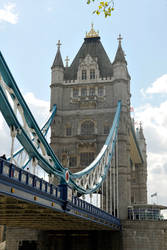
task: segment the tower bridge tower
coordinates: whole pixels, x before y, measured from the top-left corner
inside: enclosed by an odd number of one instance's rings
[[[89,165],[101,149],[105,141],[113,121],[116,110],[118,100],[122,100],[122,107],[120,119],[118,138],[118,148],[119,152],[118,167],[119,176],[118,180],[119,186],[119,210],[120,218],[127,219],[127,208],[134,202],[145,203],[147,199],[146,184],[146,170],[142,171],[145,154],[140,153],[140,144],[144,145],[140,135],[137,139],[134,127],[132,131],[132,124],[130,116],[130,76],[128,72],[125,56],[121,43],[122,38],[119,34],[118,41],[118,48],[112,64],[101,42],[99,33],[95,31],[92,24],[91,31],[87,33],[82,45],[70,66],[68,66],[68,63],[64,66],[60,50],[60,40],[58,43],[57,53],[51,68],[52,72],[51,86],[51,108],[55,103],[57,106],[57,112],[51,128],[51,145],[56,154],[62,162],[64,166],[69,167],[71,171],[75,172],[80,170]],[[134,142],[136,153],[130,146]],[[133,156],[137,153],[137,159]],[[138,170],[139,164],[141,169]]]

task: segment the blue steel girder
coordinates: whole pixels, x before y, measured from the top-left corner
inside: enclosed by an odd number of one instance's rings
[[[41,130],[44,136],[46,136],[48,132],[50,126],[53,120],[56,113],[57,107],[56,105],[53,105],[52,110],[51,116],[49,118],[42,128]],[[22,148],[18,150],[13,154],[13,158],[17,157],[20,154],[24,151],[25,151],[23,146]],[[32,159],[32,157],[29,157],[29,158],[25,163],[23,166],[21,166],[24,170],[25,168],[29,163]],[[10,161],[11,159],[11,157],[10,157],[6,160]],[[31,140],[34,141],[34,138]]]
[[[15,126],[14,127],[19,131],[17,134],[17,138],[24,147],[26,151],[29,155],[31,158],[36,157],[38,160],[39,165],[46,171],[49,173],[53,173],[60,177],[63,177],[63,173],[59,171],[50,165],[41,155],[32,143],[30,138],[27,135],[17,119],[7,99],[5,94],[4,94],[3,90],[0,85],[0,100],[1,98],[0,105],[0,109],[9,127]]]
[[[65,170],[61,164],[51,148],[47,142],[45,138],[42,134],[36,122],[24,99],[20,92],[14,79],[3,57],[0,51],[0,72],[5,83],[11,89],[12,89],[11,97],[14,99],[17,98],[19,105],[21,105],[22,108],[24,112],[24,116],[26,120],[26,122],[29,128],[34,130],[38,137],[40,141],[44,146],[47,153],[51,158],[55,164],[55,168],[64,173],[65,171]],[[10,117],[7,118],[10,119]]]

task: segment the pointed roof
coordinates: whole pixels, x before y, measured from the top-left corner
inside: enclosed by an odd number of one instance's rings
[[[65,70],[64,79],[67,80],[73,80],[77,79],[77,73],[80,62],[80,60],[85,58],[88,54],[97,62],[99,69],[100,73],[100,77],[105,77],[114,75],[113,74],[112,65],[109,58],[106,53],[100,40],[99,34],[100,33],[95,31],[92,23],[90,32],[86,33],[86,38],[85,36],[84,42],[79,50],[72,63],[70,67],[67,68],[66,66]]]
[[[139,139],[144,139],[145,140],[144,134],[143,131],[142,123],[140,122],[139,135]]]
[[[97,63],[99,67],[100,75],[101,77],[112,76],[113,72],[112,67],[112,65],[109,58],[106,53],[101,42],[100,41],[100,37],[89,37],[91,38],[86,38],[85,37],[84,42],[79,50],[70,67],[66,68],[65,69],[65,76],[64,74],[65,80],[73,80],[77,79],[77,73],[79,65],[81,59],[83,59],[89,54],[93,59],[97,60]]]
[[[57,44],[57,49],[58,47],[57,51],[53,64],[51,68],[53,68],[57,66],[59,67],[63,67],[64,69],[64,67],[61,55],[60,50],[60,45],[61,47],[60,39]]]
[[[119,43],[115,58],[113,64],[117,63],[118,62],[127,64],[127,62],[125,58],[125,54],[123,50],[121,44],[121,40],[123,39],[120,34],[118,38]]]

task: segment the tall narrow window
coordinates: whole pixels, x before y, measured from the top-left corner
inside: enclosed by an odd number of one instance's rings
[[[72,129],[69,125],[67,128],[66,126],[66,136],[71,136],[72,134]]]
[[[80,153],[80,165],[82,166],[86,166],[90,164],[94,159],[95,155],[94,156],[94,152],[84,152]]]
[[[78,88],[74,88],[73,91],[73,97],[78,97],[79,93],[79,89]]]
[[[108,125],[104,125],[104,134],[109,134],[109,126]]]
[[[77,164],[77,158],[74,156],[70,156],[69,159],[69,167],[75,167]]]
[[[87,88],[81,88],[81,96],[83,97],[87,96]]]
[[[103,87],[99,87],[98,90],[98,96],[103,96],[104,94],[104,88]]]
[[[86,70],[82,70],[82,80],[86,80],[87,78],[87,71]]]
[[[81,135],[90,135],[94,134],[94,122],[92,121],[86,121],[82,123],[81,126]]]
[[[90,69],[90,79],[95,79],[95,69]]]
[[[95,88],[90,88],[89,91],[89,96],[94,96],[95,94]]]

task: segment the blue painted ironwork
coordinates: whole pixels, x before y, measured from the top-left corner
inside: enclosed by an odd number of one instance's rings
[[[41,155],[32,143],[31,140],[26,133],[20,124],[15,115],[9,103],[3,90],[0,85],[0,99],[1,97],[0,108],[2,113],[9,127],[15,127],[19,132],[17,133],[17,137],[21,144],[24,145],[25,150],[26,150],[30,157],[37,157],[39,165],[47,172],[51,174],[53,173],[58,176],[61,177],[63,177],[63,172],[59,171],[47,162],[44,157],[41,156]],[[10,116],[10,120],[9,118]]]
[[[20,199],[43,206],[48,207],[57,211],[66,213],[77,217],[81,217],[86,220],[90,220],[100,224],[107,225],[105,226],[116,230],[120,230],[121,228],[120,220],[100,209],[87,202],[80,199],[71,195],[72,194],[66,184],[58,186],[51,184],[36,176],[32,174],[27,171],[23,170],[12,164],[0,158],[0,193]],[[34,197],[37,199],[34,202]],[[54,202],[55,206],[52,206]]]
[[[51,113],[52,112],[49,118],[42,128],[41,131],[44,136],[46,136],[48,132],[52,122],[56,113],[57,109],[56,103],[55,105],[53,105],[52,109]],[[24,147],[20,148],[22,149],[16,150],[18,151],[14,153],[13,158],[14,158],[20,154],[24,151]],[[24,170],[26,167],[32,159],[32,157],[29,157],[29,158],[26,163],[22,166],[21,166]],[[11,159],[11,157],[10,157],[6,160],[10,161]],[[34,141],[34,138],[31,140]]]
[[[11,90],[12,90],[10,94],[12,99],[17,99],[19,104],[23,108],[24,114],[24,116],[26,120],[26,122],[29,127],[30,128],[34,130],[34,134],[35,132],[37,136],[38,134],[39,141],[43,144],[48,155],[49,156],[53,159],[52,160],[55,164],[55,168],[58,170],[63,172],[64,173],[65,171],[63,167],[54,153],[52,149],[47,142],[45,138],[42,134],[34,118],[21,93],[20,92],[18,87],[6,63],[0,51],[0,72],[4,81]],[[22,140],[22,144],[24,147],[24,140]],[[14,124],[10,124],[11,127]],[[1,87],[1,92],[3,91]],[[5,109],[5,106],[2,108]],[[9,120],[8,123],[11,123]]]

